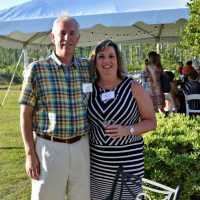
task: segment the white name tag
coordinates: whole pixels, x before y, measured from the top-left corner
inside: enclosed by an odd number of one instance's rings
[[[82,85],[83,93],[88,93],[93,91],[92,84],[93,83],[85,83],[83,84]]]
[[[113,91],[108,92],[102,93],[101,97],[102,101],[113,99],[115,98],[115,92]]]

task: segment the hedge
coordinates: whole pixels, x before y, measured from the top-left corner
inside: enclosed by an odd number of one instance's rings
[[[182,189],[180,200],[189,200],[191,195],[196,194],[200,195],[200,128],[200,116],[190,118],[182,114],[173,113],[168,116],[161,114],[157,114],[157,130],[144,134],[145,148],[144,152],[145,156],[145,177],[158,182],[162,183],[171,187],[175,188],[179,185],[181,185]]]

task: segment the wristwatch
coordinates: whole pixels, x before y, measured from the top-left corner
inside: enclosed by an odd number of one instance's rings
[[[130,134],[133,135],[134,135],[135,130],[133,126],[131,126],[133,125],[129,126]]]

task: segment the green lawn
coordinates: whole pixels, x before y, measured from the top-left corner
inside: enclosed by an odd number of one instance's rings
[[[19,117],[19,106],[17,100],[20,90],[11,90],[2,108],[0,108],[0,150],[0,200],[17,200],[21,199],[26,200],[30,199],[30,192],[31,186],[30,181],[26,174],[25,169],[25,157],[23,145],[20,132]],[[0,90],[0,103],[2,102],[4,97],[6,93],[6,90]]]

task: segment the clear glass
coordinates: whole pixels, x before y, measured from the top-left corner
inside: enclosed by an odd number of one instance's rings
[[[102,123],[105,129],[108,125],[115,124],[114,120],[106,120],[102,122]]]

